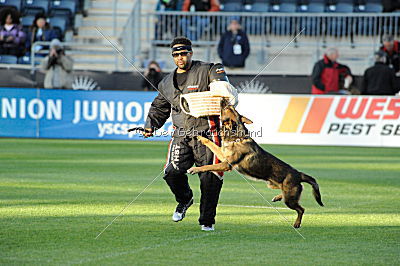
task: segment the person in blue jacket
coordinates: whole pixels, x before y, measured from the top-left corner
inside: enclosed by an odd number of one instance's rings
[[[228,28],[228,31],[223,34],[219,43],[218,48],[218,52],[219,56],[222,60],[222,64],[227,67],[236,68],[241,68],[245,66],[245,61],[248,56],[250,52],[250,47],[247,35],[241,28],[241,26],[237,20],[232,20]]]
[[[44,14],[40,13],[36,15],[34,20],[32,24],[29,29],[26,40],[26,44],[27,54],[30,54],[31,50],[31,46],[34,42],[39,41],[45,41],[49,42],[53,40],[54,39],[58,39],[59,37],[56,32],[57,31],[54,31],[46,20],[46,16]],[[48,47],[40,46],[36,46],[36,48],[35,52],[37,52],[43,49],[48,49]]]

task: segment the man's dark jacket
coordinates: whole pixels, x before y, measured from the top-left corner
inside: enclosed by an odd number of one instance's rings
[[[180,99],[180,95],[188,93],[208,91],[210,82],[214,80],[227,80],[226,74],[222,65],[218,64],[207,63],[199,61],[192,61],[191,67],[188,71],[188,74],[186,82],[183,86],[179,88],[174,77],[176,74],[176,70],[175,70],[162,79],[158,87],[159,93],[153,101],[150,108],[146,121],[145,128],[150,128],[157,129],[161,128],[169,117],[171,114],[174,127],[175,127],[174,136],[191,135],[208,131],[211,127],[215,127],[219,122],[219,116],[213,116],[196,118],[187,114],[182,111],[179,103]]]
[[[399,72],[400,70],[400,45],[399,41],[394,41],[393,44],[393,49],[390,53],[383,45],[380,47],[380,50],[386,53],[386,65],[390,66],[396,71],[394,72]]]
[[[367,95],[393,95],[399,90],[396,87],[395,70],[391,68],[383,63],[377,62],[375,65],[367,69],[364,73],[361,91],[362,94]]]
[[[218,52],[219,56],[222,60],[223,65],[229,67],[245,67],[245,61],[248,56],[250,52],[250,47],[248,38],[245,32],[239,29],[238,34],[233,34],[232,31],[228,31],[222,35],[218,47]],[[242,53],[239,55],[235,55],[233,52],[233,46],[237,44],[241,45]]]

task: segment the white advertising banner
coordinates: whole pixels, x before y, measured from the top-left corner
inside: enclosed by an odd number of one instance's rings
[[[372,146],[400,147],[400,97],[376,96],[321,96],[299,95],[253,94],[240,94],[237,110],[243,115],[255,122],[248,126],[254,140],[260,143],[271,144],[327,145]]]

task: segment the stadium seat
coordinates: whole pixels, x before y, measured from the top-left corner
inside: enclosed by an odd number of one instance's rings
[[[67,17],[59,16],[54,16],[56,17],[51,17],[49,20],[50,25],[57,31],[58,31],[58,36],[60,36],[61,40],[64,38],[64,35],[68,25],[68,19]]]
[[[251,7],[246,11],[253,12],[268,12],[270,9],[270,4],[267,2],[262,2],[264,3],[258,2],[256,2],[251,5]]]
[[[354,11],[354,7],[352,3],[339,3],[335,5],[330,5],[328,8],[328,12],[345,13],[352,13]]]
[[[29,65],[31,63],[30,56],[23,56],[19,58],[18,59],[18,64],[24,64]]]
[[[325,10],[325,4],[323,3],[311,3],[307,5],[301,5],[299,9],[300,12],[315,13],[323,13]]]
[[[383,5],[378,3],[365,3],[367,4],[358,6],[357,11],[359,12],[376,13],[382,13],[383,11]]]
[[[26,29],[29,28],[32,24],[35,18],[35,16],[33,15],[28,15],[21,18],[21,24],[25,30]]]
[[[16,56],[8,55],[0,55],[0,63],[3,64],[17,64],[17,60],[18,61]]]
[[[47,0],[25,0],[23,3],[23,14],[26,15],[35,15],[38,13],[42,13],[46,14],[48,13],[49,1]]]
[[[53,16],[61,15],[62,16],[68,15],[71,19],[73,17],[76,12],[76,4],[75,0],[57,0],[55,1],[51,1],[50,4],[50,15]]]
[[[0,0],[0,7],[9,7],[17,9],[19,11],[21,11],[21,0]]]
[[[244,7],[240,0],[240,2],[230,1],[232,2],[228,2],[222,5],[222,11],[227,12],[240,12],[244,10]]]

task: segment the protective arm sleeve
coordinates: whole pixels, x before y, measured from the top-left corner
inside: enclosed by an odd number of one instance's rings
[[[216,96],[227,97],[228,97],[231,104],[235,106],[238,104],[238,93],[235,87],[231,85],[222,64],[216,64],[211,67],[209,74],[210,82],[209,87],[211,92],[213,92]]]
[[[171,110],[171,104],[159,93],[153,101],[149,110],[145,125],[145,128],[151,128],[154,130],[161,128],[165,123],[168,118],[169,118]]]

